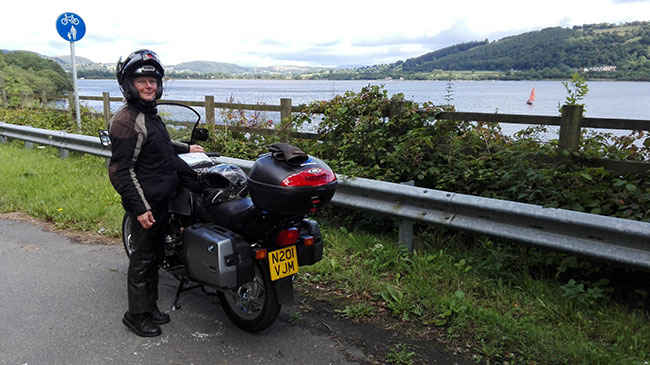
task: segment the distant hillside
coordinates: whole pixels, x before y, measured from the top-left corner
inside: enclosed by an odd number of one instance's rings
[[[9,93],[17,93],[24,92],[30,94],[40,93],[44,91],[50,94],[54,94],[66,92],[70,89],[72,85],[70,77],[57,62],[47,59],[36,53],[27,51],[7,51],[3,50],[0,53],[0,89],[5,90]]]
[[[77,76],[80,78],[111,78],[115,77],[114,68],[115,70],[115,64],[96,63],[86,58],[78,56],[75,56],[75,61],[77,68]],[[69,55],[52,57],[42,56],[51,59],[59,63],[64,70],[70,73],[72,69],[71,60]]]
[[[61,56],[49,57],[45,56],[43,57],[51,59],[57,62],[65,69],[70,69],[71,67],[71,59],[70,55],[64,55],[66,56]],[[77,66],[82,65],[90,65],[95,64],[94,62],[86,58],[78,56],[75,56],[75,61],[77,65]]]
[[[323,71],[322,67],[299,66],[289,65],[262,67],[241,66],[236,64],[210,61],[192,61],[190,62],[185,62],[174,65],[165,65],[166,71],[166,76],[174,78],[211,78],[215,77],[222,78],[263,77],[271,77],[275,75],[278,77],[283,77]],[[114,77],[114,70],[115,64],[111,63],[96,63],[86,58],[77,56],[76,58],[77,72],[79,77],[90,78],[110,78]],[[70,56],[62,56],[52,57],[42,56],[45,58],[52,59],[61,65],[66,71],[71,72]]]
[[[435,66],[439,60],[453,55],[462,53],[473,48],[489,44],[488,40],[483,41],[478,41],[458,44],[435,51],[415,58],[407,59],[402,65],[402,69],[407,72],[420,72],[430,70],[434,64]]]
[[[178,65],[167,66],[175,72],[190,72],[203,74],[214,73],[236,74],[250,72],[251,68],[250,67],[240,66],[235,64],[209,61],[193,61],[176,64]]]
[[[171,71],[175,73],[179,73],[188,72],[200,74],[228,74],[232,75],[243,74],[280,74],[284,75],[295,74],[301,74],[319,71],[323,71],[322,67],[297,66],[291,65],[260,67],[241,66],[236,64],[207,61],[194,61],[168,66]]]
[[[478,41],[459,44],[395,63],[315,75],[314,78],[342,79],[365,79],[398,78],[418,79],[445,78],[451,72],[466,78],[524,79],[529,78],[563,78],[576,71],[587,72],[590,77],[650,81],[650,22],[635,22],[618,25],[606,23],[577,26],[570,28],[553,27],[508,37],[495,41]]]
[[[406,72],[428,72],[435,69],[450,70],[523,70],[567,67],[575,69],[604,66],[631,67],[641,61],[641,57],[647,58],[650,52],[650,23],[639,23],[632,26],[628,25],[618,26],[607,24],[576,27],[572,29],[555,27],[504,38],[495,42],[475,42],[456,52],[443,52],[446,50],[460,48],[456,46],[434,52],[415,58],[406,60],[402,65],[402,70]]]

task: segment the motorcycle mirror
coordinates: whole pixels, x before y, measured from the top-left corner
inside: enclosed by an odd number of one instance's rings
[[[208,141],[209,139],[209,131],[205,128],[194,128],[192,132],[192,140],[203,142]]]
[[[99,137],[101,145],[106,148],[111,146],[111,142],[108,131],[106,130],[100,130],[99,133]]]
[[[191,138],[188,144],[194,144],[194,141],[207,141],[209,138],[209,133],[207,129],[201,128],[197,128],[200,122],[201,117],[199,113],[193,108],[187,105],[181,103],[173,102],[166,102],[162,101],[157,104],[160,105],[173,105],[183,107],[188,109],[196,115],[197,119],[195,123],[191,134]],[[204,131],[198,131],[202,129]]]

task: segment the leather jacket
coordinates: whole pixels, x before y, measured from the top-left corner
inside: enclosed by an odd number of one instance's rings
[[[179,158],[176,154],[189,152],[189,145],[172,141],[161,118],[157,114],[157,110],[154,104],[144,104],[136,101],[125,104],[111,119],[109,123],[109,133],[111,140],[112,155],[109,165],[109,177],[113,186],[122,198],[122,203],[125,210],[139,215],[151,209],[153,205],[163,203],[172,198],[175,194],[178,183],[176,168]]]

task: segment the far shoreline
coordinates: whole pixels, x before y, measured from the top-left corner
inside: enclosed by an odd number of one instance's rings
[[[379,82],[383,81],[392,82],[394,81],[405,82],[415,81],[420,82],[428,81],[439,82],[476,81],[524,81],[528,82],[547,81],[567,81],[567,79],[561,78],[529,79],[502,79],[498,78],[478,79],[466,78],[440,79],[353,79],[314,79],[306,78],[302,79],[286,78],[179,78],[165,77],[163,81],[181,81],[185,80],[190,81],[236,81],[240,80],[261,81],[322,81],[326,82],[347,81],[358,81]],[[646,80],[625,80],[609,78],[595,78],[593,79],[586,79],[587,82],[650,82]],[[92,81],[107,81],[116,80],[113,78],[94,78],[80,77],[79,80]]]

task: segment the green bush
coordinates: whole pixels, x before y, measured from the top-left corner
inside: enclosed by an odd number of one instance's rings
[[[475,195],[646,221],[650,221],[650,182],[644,173],[622,173],[588,166],[582,162],[584,158],[609,158],[648,161],[650,157],[649,139],[641,148],[634,142],[645,136],[642,132],[635,132],[623,138],[604,133],[585,134],[582,139],[581,151],[573,156],[557,147],[557,141],[540,142],[537,137],[547,129],[532,126],[512,137],[504,136],[497,124],[431,120],[417,111],[422,109],[434,112],[441,109],[426,103],[422,105],[405,100],[400,93],[390,98],[380,86],[367,86],[358,93],[350,92],[335,97],[331,100],[311,103],[306,112],[292,117],[296,128],[313,121],[316,114],[324,113],[318,127],[322,135],[322,143],[310,144],[302,143],[307,151],[324,159],[340,174],[393,182],[414,181],[418,186]],[[401,112],[387,118],[391,108],[401,104]]]
[[[65,131],[71,133],[79,133],[75,115],[74,112],[63,110],[50,109],[30,108],[20,109],[22,108],[0,108],[0,121],[21,125],[28,125],[37,128]],[[81,122],[82,129],[81,133],[88,135],[97,136],[100,129],[105,129],[103,118],[96,118],[88,116],[88,109],[84,107],[81,108],[82,113]]]

